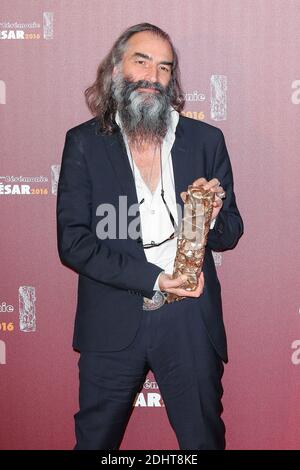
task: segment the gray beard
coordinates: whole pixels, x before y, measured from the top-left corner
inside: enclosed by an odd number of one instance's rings
[[[171,111],[170,107],[171,97],[171,85],[166,88],[159,84],[146,81],[139,81],[135,82],[125,79],[120,72],[113,81],[112,89],[122,125],[122,129],[125,133],[129,141],[134,147],[139,148],[150,145],[160,145],[167,132],[171,119]],[[144,88],[153,88],[159,92],[142,92],[138,90],[139,87]]]

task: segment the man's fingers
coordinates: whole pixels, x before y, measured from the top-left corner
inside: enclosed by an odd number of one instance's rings
[[[162,285],[160,285],[160,288],[165,291],[170,292],[171,292],[171,289],[177,289],[185,283],[187,279],[187,275],[180,275],[180,276],[174,279],[170,278],[164,279],[164,281]]]
[[[216,178],[214,178],[212,179],[204,185],[204,189],[207,190],[211,189],[215,187],[216,187],[216,189],[220,187],[220,181]]]
[[[202,286],[201,288],[196,287],[198,288],[194,291],[188,291],[182,288],[170,288],[166,291],[175,294],[179,296],[186,297],[198,297],[202,294],[203,290]]]
[[[193,186],[203,186],[205,190],[210,190],[214,192],[218,195],[219,194],[226,194],[223,188],[222,187],[220,182],[218,178],[214,178],[208,181],[203,177],[199,178],[193,182]]]
[[[185,283],[188,277],[186,276],[188,275],[182,275],[177,278],[172,280],[172,284],[171,288],[175,288],[180,286]]]
[[[199,178],[192,183],[193,186],[197,186],[206,185],[208,183],[206,179],[204,177],[200,177],[202,178]]]
[[[187,192],[181,192],[180,195],[182,199],[183,202],[185,202],[187,196]]]
[[[202,271],[198,279],[198,283],[197,288],[193,291],[189,291],[183,288],[177,287],[178,288],[171,286],[173,287],[168,288],[167,291],[168,292],[184,297],[198,297],[203,293],[204,285],[204,275]]]
[[[213,204],[214,207],[221,207],[223,205],[223,201],[220,199],[218,199],[214,201]]]

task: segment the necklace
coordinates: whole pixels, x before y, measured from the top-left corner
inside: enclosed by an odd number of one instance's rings
[[[154,163],[155,151],[153,153],[151,168],[150,175],[147,182],[146,183],[150,190],[152,194],[153,194],[155,190],[153,192],[151,187],[152,177]]]

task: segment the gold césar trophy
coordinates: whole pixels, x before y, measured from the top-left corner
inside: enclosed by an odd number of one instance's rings
[[[184,212],[177,243],[177,250],[174,263],[173,274],[174,279],[183,274],[187,276],[187,280],[181,287],[188,291],[192,291],[196,290],[200,273],[201,273],[204,260],[205,248],[210,227],[213,208],[213,203],[215,199],[215,193],[209,190],[204,190],[204,186],[193,186],[188,186],[186,199],[184,203]],[[167,293],[166,302],[171,303],[186,298],[172,293]]]

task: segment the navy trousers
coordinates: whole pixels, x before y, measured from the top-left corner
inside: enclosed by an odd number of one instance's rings
[[[104,449],[109,450],[118,449],[131,413],[133,403],[145,380],[148,371],[152,369],[162,396],[170,423],[177,437],[180,449],[225,449],[225,427],[221,418],[222,408],[221,400],[223,391],[221,383],[224,368],[223,363],[211,343],[201,319],[201,312],[196,318],[187,305],[195,299],[189,299],[171,304],[167,304],[155,311],[143,311],[141,324],[134,340],[128,347],[120,351],[108,352],[81,352],[79,362],[80,384],[80,411],[75,415],[76,449]]]

